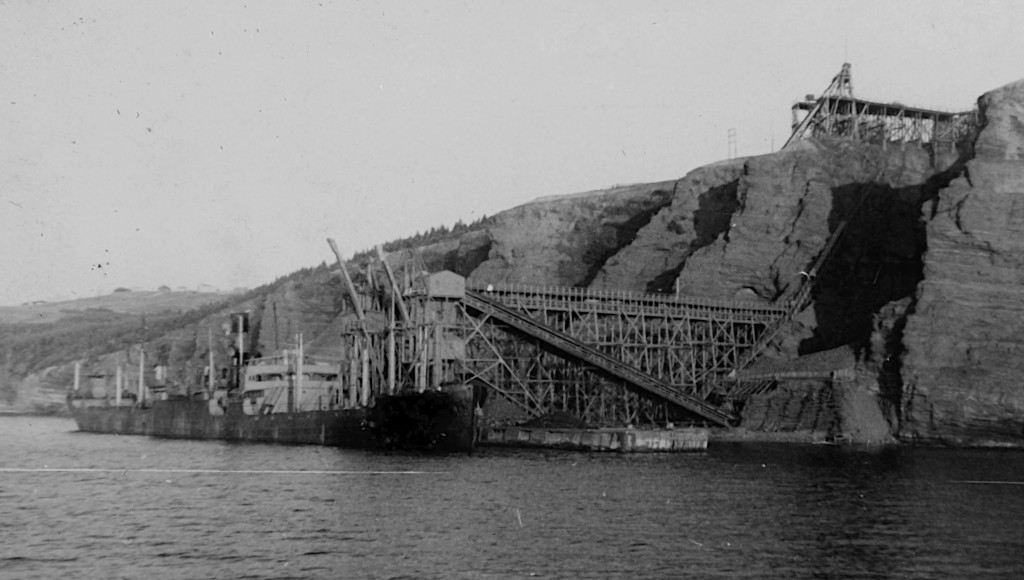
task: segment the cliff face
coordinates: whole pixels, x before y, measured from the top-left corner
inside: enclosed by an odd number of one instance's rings
[[[798,317],[783,345],[786,357],[854,344],[868,356],[874,314],[887,303],[911,296],[922,275],[921,260],[925,236],[920,208],[958,172],[956,152],[931,152],[919,146],[876,146],[838,140],[826,142],[802,142],[776,154],[702,167],[678,181],[672,203],[661,209],[637,234],[635,241],[607,260],[595,279],[594,287],[669,292],[676,286],[682,295],[775,302],[790,296],[842,223],[847,224],[817,282],[813,305]],[[876,354],[883,359],[897,351]]]
[[[735,211],[737,183],[743,172],[743,160],[734,160],[698,168],[674,184],[670,203],[658,209],[649,222],[639,229],[631,242],[610,256],[599,269],[591,285],[595,288],[644,292],[663,292],[671,290],[676,277],[690,255],[697,249],[712,242],[721,234],[728,231],[730,215]]]
[[[916,306],[907,321],[903,340],[907,351],[903,363],[904,385],[902,435],[910,438],[964,444],[1020,444],[1024,422],[1024,390],[1021,379],[1024,368],[1024,162],[1024,80],[983,95],[978,103],[983,125],[965,173],[940,192],[934,202],[925,208],[924,217],[927,222],[927,251],[924,257],[924,279],[918,287]]]
[[[856,214],[861,198],[877,190],[892,190],[919,185],[939,170],[922,148],[910,148],[885,151],[877,147],[839,141],[828,143],[804,142],[777,154],[699,168],[677,183],[672,204],[662,209],[638,234],[636,241],[608,260],[595,280],[594,286],[670,292],[677,281],[682,294],[727,298],[740,297],[774,301],[797,283],[800,271],[810,265],[840,221]]]
[[[918,148],[890,151],[874,146],[842,141],[823,143],[807,141],[776,154],[749,160],[738,185],[738,205],[728,232],[695,252],[681,273],[679,284],[684,293],[713,296],[730,296],[744,290],[765,300],[776,300],[797,285],[801,271],[808,269],[841,221],[856,219],[860,212],[871,212],[877,208],[865,207],[864,200],[892,190],[920,184],[936,172],[926,152]],[[859,232],[847,231],[848,239],[857,239]]]
[[[493,224],[488,227],[488,257],[471,272],[470,280],[482,283],[517,283],[543,285],[588,286],[608,258],[633,241],[637,231],[645,225],[657,211],[672,201],[672,182],[612,188],[604,191],[541,199],[498,214]],[[465,244],[459,247],[462,254],[471,253]]]
[[[924,274],[922,260],[927,234],[921,211],[961,172],[964,164],[955,150],[936,151],[916,145],[883,147],[847,141],[804,141],[779,153],[697,169],[676,184],[674,201],[662,209],[636,236],[636,240],[607,261],[596,278],[594,286],[670,292],[674,286],[684,295],[776,302],[789,298],[834,235],[837,241],[817,278],[812,303],[786,330],[781,351],[768,354],[784,360],[846,345],[858,354],[858,379],[837,398],[821,393],[806,396],[804,416],[824,416],[839,409],[835,423],[845,434],[871,441],[886,440],[886,418],[893,433],[897,430],[902,393],[899,364],[907,309]],[[769,412],[755,405],[745,411],[745,424],[775,425]],[[834,409],[812,407],[828,400],[846,401]],[[784,424],[805,424],[791,417]],[[823,383],[815,388],[832,389]]]
[[[836,243],[825,266],[818,272],[812,303],[789,328],[776,357],[790,358],[847,345],[858,355],[857,382],[844,388],[842,401],[855,401],[858,417],[841,415],[836,421],[847,433],[870,427],[875,441],[884,439],[884,417],[897,433],[905,400],[901,369],[907,313],[914,311],[915,291],[926,275],[922,259],[933,228],[924,219],[964,169],[964,160],[953,150],[934,150],[918,145],[874,145],[836,140],[803,142],[773,155],[718,163],[695,170],[671,186],[656,184],[540,201],[499,214],[484,236],[478,232],[459,241],[457,256],[474,254],[486,245],[489,255],[469,276],[480,282],[515,282],[657,292],[678,291],[685,295],[777,302],[790,296],[835,235]],[[818,393],[807,401],[833,400]]]

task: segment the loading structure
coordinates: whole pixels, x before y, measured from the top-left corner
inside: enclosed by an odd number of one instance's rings
[[[622,292],[605,292],[578,288],[494,287],[490,291],[468,290],[462,302],[472,322],[466,356],[462,363],[466,372],[521,408],[528,417],[563,411],[589,425],[617,425],[697,419],[724,426],[736,420],[730,409],[710,388],[719,376],[730,372],[784,312],[770,306],[681,299],[657,295]]]
[[[846,221],[840,223],[794,292],[773,304],[569,287],[469,285],[463,277],[449,271],[397,277],[378,247],[379,268],[369,267],[358,290],[339,259],[353,307],[343,328],[343,366],[339,375],[345,392],[365,405],[378,395],[443,389],[447,385],[473,383],[512,407],[521,421],[558,413],[567,414],[586,425],[616,427],[632,424],[704,424],[727,426],[737,423],[734,404],[770,387],[771,381],[736,381],[730,379],[779,342],[785,327],[808,305],[817,276],[845,231]]]
[[[390,284],[372,271],[352,295],[359,304],[357,317],[350,313],[343,334],[343,358],[347,360],[340,373],[344,390],[368,401],[379,394],[443,389],[447,385],[471,382],[503,400],[523,421],[560,412],[590,426],[667,423],[728,426],[736,423],[727,375],[756,358],[776,337],[779,329],[793,316],[793,303],[773,305],[579,288],[519,286],[467,286],[466,279],[445,270]]]
[[[514,406],[524,420],[554,413],[567,413],[587,425],[603,426],[680,421],[701,422],[724,426],[736,421],[730,409],[712,388],[742,360],[786,314],[786,309],[767,305],[730,303],[624,292],[607,292],[578,288],[514,286],[466,287],[464,279],[448,271],[427,275],[401,298],[409,314],[408,322],[396,321],[396,390],[436,389],[447,383],[474,381]]]
[[[855,98],[850,63],[844,63],[841,70],[819,96],[809,95],[792,106],[792,133],[783,148],[806,138],[827,136],[853,139],[882,145],[914,143],[929,144],[937,149],[955,150],[958,144],[970,138],[977,129],[977,110],[950,112],[910,106],[895,102],[879,102]]]

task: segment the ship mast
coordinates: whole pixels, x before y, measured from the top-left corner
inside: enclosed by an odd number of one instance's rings
[[[243,335],[244,331],[244,314],[239,313],[238,318],[237,345],[238,352],[237,371],[237,387],[240,391],[244,390],[244,339]]]
[[[207,387],[209,392],[212,394],[214,390],[214,356],[213,352],[212,329],[208,329],[208,348],[209,352],[208,369],[208,381]]]

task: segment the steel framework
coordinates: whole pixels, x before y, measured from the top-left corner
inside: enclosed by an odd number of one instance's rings
[[[885,103],[862,100],[854,97],[850,63],[844,63],[842,69],[817,99],[812,96],[793,105],[793,131],[783,148],[802,139],[825,136],[848,138],[885,145],[892,143],[930,143],[936,146],[947,146],[952,150],[976,130],[977,114],[975,110],[963,112],[949,112],[906,106],[900,103]]]
[[[448,271],[425,276],[402,289],[380,254],[391,285],[375,282],[371,274],[359,292],[347,279],[354,313],[343,330],[343,366],[340,373],[346,400],[353,405],[369,405],[377,395],[442,388],[446,384],[478,381],[518,410],[521,419],[564,412],[589,425],[602,426],[693,420],[726,425],[734,420],[730,405],[770,386],[766,383],[729,381],[730,374],[747,366],[777,341],[783,328],[808,304],[816,277],[846,230],[846,220],[839,224],[794,294],[780,304],[731,302],[699,298],[577,288],[514,286],[467,287],[464,279]]]
[[[786,307],[582,289],[513,286],[470,289],[460,296],[439,296],[424,292],[412,292],[403,297],[409,313],[409,323],[396,325],[396,388],[421,390],[449,383],[477,379],[521,410],[523,417],[535,417],[558,411],[566,412],[591,425],[620,425],[629,423],[695,419],[725,424],[732,418],[727,410],[720,409],[715,386],[756,348],[763,347],[765,334],[773,331],[788,314]]]
[[[709,394],[705,387],[713,376],[730,372],[772,324],[786,315],[785,307],[752,303],[740,303],[625,292],[613,292],[576,288],[533,288],[520,286],[497,288],[487,293],[491,298],[509,306],[556,331],[594,347],[683,392],[705,399]]]

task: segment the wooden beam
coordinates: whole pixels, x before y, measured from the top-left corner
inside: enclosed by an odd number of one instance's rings
[[[365,315],[359,302],[359,298],[347,269],[336,244],[332,238],[328,238],[327,240],[332,250],[336,257],[342,276],[345,282],[356,313],[361,325],[365,337],[369,335],[366,325]]]
[[[409,315],[397,283],[397,281],[392,269],[386,260],[381,245],[377,245],[375,248],[380,261],[383,265],[391,286],[393,299],[398,308],[403,320],[403,324],[409,325],[410,321]]]

